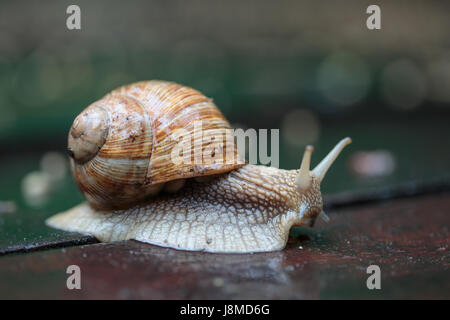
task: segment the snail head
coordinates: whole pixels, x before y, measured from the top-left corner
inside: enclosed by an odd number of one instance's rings
[[[310,164],[313,147],[308,145],[305,150],[300,168],[295,178],[295,184],[302,199],[297,218],[298,225],[303,225],[312,226],[314,223],[317,216],[321,217],[324,221],[328,223],[330,219],[329,218],[322,209],[322,196],[320,190],[320,185],[324,178],[328,170],[334,162],[345,146],[352,142],[351,138],[348,137],[341,140],[328,154],[313,170],[310,170]]]

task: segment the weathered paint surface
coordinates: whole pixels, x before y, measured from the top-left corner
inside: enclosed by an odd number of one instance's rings
[[[450,193],[387,201],[376,204],[346,207],[327,212],[333,220],[329,226],[319,222],[315,229],[298,229],[294,231],[286,249],[279,252],[237,255],[178,251],[130,241],[107,244],[96,244],[23,254],[9,255],[0,258],[0,298],[86,298],[207,299],[261,299],[372,298],[450,298],[450,255],[449,251]],[[81,290],[67,290],[66,285],[66,267],[75,263],[81,267]],[[381,290],[368,290],[366,286],[366,267],[375,263],[381,267]]]

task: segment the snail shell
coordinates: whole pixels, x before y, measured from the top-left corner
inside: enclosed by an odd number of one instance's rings
[[[200,182],[203,177],[226,172],[243,166],[245,162],[239,158],[236,146],[229,148],[224,147],[225,141],[211,139],[206,144],[202,132],[221,132],[231,129],[230,124],[211,100],[194,89],[171,82],[157,81],[146,81],[132,84],[118,88],[89,106],[75,119],[68,136],[68,151],[70,158],[70,167],[78,186],[92,206],[98,208],[125,208],[144,199],[157,194],[164,189],[169,192],[176,192],[183,186],[185,179],[197,177]],[[183,161],[179,164],[171,160],[172,151],[180,141],[173,137],[175,132],[187,132],[192,134],[192,145],[200,145],[203,150],[222,150],[223,154],[216,159],[229,159],[225,161]],[[202,131],[197,132],[194,127],[196,123],[201,123]]]

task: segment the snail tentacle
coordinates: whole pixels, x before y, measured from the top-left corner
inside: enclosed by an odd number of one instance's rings
[[[345,147],[347,145],[351,143],[352,143],[352,139],[348,137],[341,140],[328,154],[312,171],[314,175],[318,177],[321,182],[324,178],[326,173],[338,156]]]

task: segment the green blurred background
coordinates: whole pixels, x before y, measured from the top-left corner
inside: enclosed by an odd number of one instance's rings
[[[332,168],[323,187],[323,193],[353,192],[450,179],[450,9],[450,3],[434,1],[305,1],[293,0],[271,1],[178,1],[27,1],[0,1],[0,245],[6,245],[60,234],[43,227],[44,218],[84,200],[68,171],[65,150],[68,131],[75,116],[88,105],[116,87],[135,81],[155,79],[175,81],[195,88],[213,99],[234,127],[280,129],[280,167],[290,169],[298,167],[305,144],[314,144],[313,166],[343,137],[351,136],[354,142]],[[371,3],[381,6],[382,30],[368,30],[366,9]],[[81,30],[68,30],[66,9],[72,3],[81,7]]]

